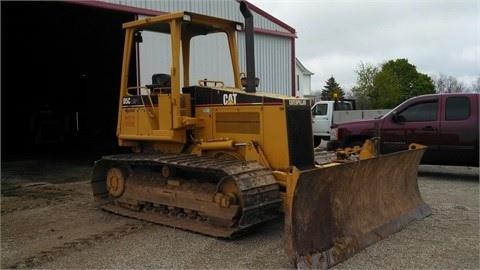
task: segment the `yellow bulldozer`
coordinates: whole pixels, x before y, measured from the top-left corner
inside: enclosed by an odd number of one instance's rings
[[[418,190],[417,173],[419,162],[425,150],[424,146],[412,144],[409,150],[381,156],[374,151],[379,140],[369,141],[360,149],[347,149],[318,156],[314,150],[310,99],[278,95],[257,91],[259,81],[255,75],[253,29],[253,16],[246,2],[239,2],[240,11],[245,19],[243,23],[190,12],[177,12],[124,23],[125,40],[118,112],[117,136],[119,145],[132,148],[131,153],[106,156],[95,162],[91,183],[93,195],[101,208],[114,213],[170,226],[218,238],[231,238],[248,233],[283,213],[285,220],[285,251],[295,266],[301,268],[328,268],[346,259],[365,247],[402,229],[408,225],[430,215],[431,211]],[[223,80],[199,78],[193,83],[190,77],[190,63],[191,41],[198,37],[219,33],[226,35],[231,63],[233,85],[227,86]],[[169,73],[157,73],[152,76],[152,84],[142,85],[131,78],[135,53],[142,36],[149,32],[162,33],[169,38],[170,55],[163,63],[168,66]],[[237,46],[237,31],[245,31],[246,73],[240,70]],[[165,47],[157,46],[159,51],[165,52]]]

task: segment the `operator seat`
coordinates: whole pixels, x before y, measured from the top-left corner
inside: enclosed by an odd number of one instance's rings
[[[166,93],[164,92],[169,92],[171,84],[171,76],[167,74],[158,73],[152,75],[152,84],[146,86],[151,92],[151,93],[155,92]]]

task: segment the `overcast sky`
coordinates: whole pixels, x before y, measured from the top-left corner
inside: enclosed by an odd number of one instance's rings
[[[380,1],[352,0],[348,1],[306,0],[248,0],[253,4],[295,29],[298,37],[296,41],[296,56],[305,67],[315,74],[312,77],[312,91],[321,90],[328,79],[332,75],[344,90],[349,90],[355,84],[357,77],[354,71],[360,63],[378,65],[389,60],[404,58],[417,67],[417,71],[429,75],[445,74],[465,83],[468,87],[480,74],[479,42],[480,32],[480,0],[417,0],[386,0]]]

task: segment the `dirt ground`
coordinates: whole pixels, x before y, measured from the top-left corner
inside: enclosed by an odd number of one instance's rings
[[[269,223],[260,231],[233,241],[223,241],[146,222],[110,214],[95,207],[90,188],[89,181],[94,159],[48,158],[37,159],[2,160],[1,169],[1,269],[19,268],[66,269],[122,268],[205,269],[266,269],[293,268],[284,253],[282,238],[284,220],[280,218]],[[479,179],[478,168],[434,166],[421,165],[419,173],[419,185],[424,200],[431,206],[433,215],[370,247],[334,268],[371,269],[439,268],[448,269],[480,269],[479,253]]]

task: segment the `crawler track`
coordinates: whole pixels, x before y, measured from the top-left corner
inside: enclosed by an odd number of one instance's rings
[[[91,183],[93,194],[102,208],[108,211],[122,215],[166,225],[216,237],[227,238],[238,236],[261,224],[277,216],[281,203],[279,188],[270,170],[253,161],[249,162],[240,160],[203,157],[185,154],[177,155],[153,154],[123,154],[104,157],[96,162]],[[127,168],[129,172],[125,182],[125,192],[117,198],[110,196],[106,187],[106,181],[108,170],[115,167]],[[225,178],[236,185],[236,198],[235,203],[220,206],[214,199],[214,195],[219,193]],[[163,177],[161,171],[166,167],[176,174],[170,177]]]

